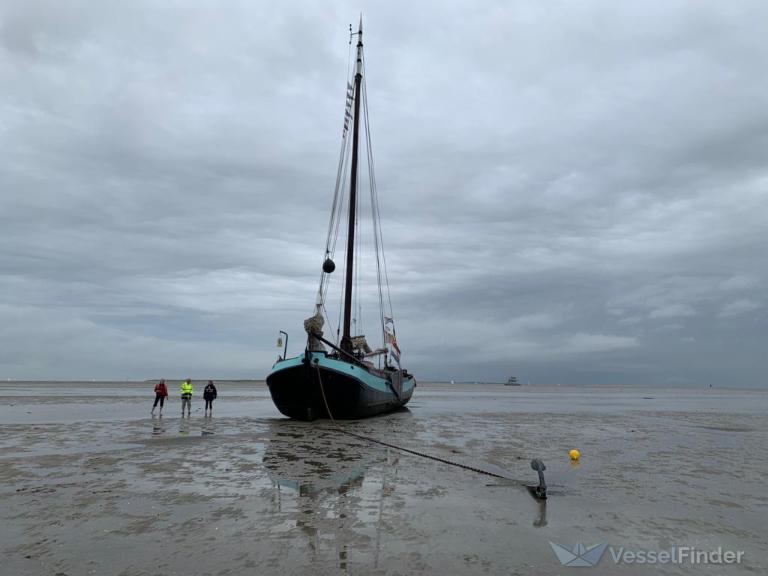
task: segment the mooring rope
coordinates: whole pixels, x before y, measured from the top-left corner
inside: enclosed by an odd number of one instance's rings
[[[454,461],[427,453],[408,448],[367,436],[346,430],[340,427],[334,419],[325,394],[321,374],[320,367],[315,364],[322,397],[329,417],[333,425],[333,430],[359,439],[384,446],[417,456],[475,472],[493,477],[509,480],[515,479],[477,467]]]

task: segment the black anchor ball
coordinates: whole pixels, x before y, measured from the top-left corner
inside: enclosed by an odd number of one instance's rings
[[[335,264],[332,259],[328,258],[324,261],[323,266],[323,270],[324,272],[329,274],[333,272],[336,268]]]

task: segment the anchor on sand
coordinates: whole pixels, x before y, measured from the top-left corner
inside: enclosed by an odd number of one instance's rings
[[[539,482],[539,486],[528,486],[531,493],[536,499],[547,500],[547,488],[543,472],[546,468],[545,464],[539,459],[533,459],[531,462],[531,468],[538,472]]]

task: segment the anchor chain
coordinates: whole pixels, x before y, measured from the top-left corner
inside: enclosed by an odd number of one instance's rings
[[[321,393],[326,410],[333,425],[332,430],[366,441],[384,446],[417,456],[436,461],[456,467],[493,477],[516,481],[506,476],[499,474],[473,466],[454,461],[427,453],[408,448],[360,434],[343,429],[336,422],[329,407],[325,393],[319,366],[314,365],[317,372]]]

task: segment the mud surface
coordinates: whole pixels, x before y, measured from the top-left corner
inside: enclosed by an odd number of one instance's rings
[[[261,383],[222,383],[213,418],[204,418],[198,397],[190,419],[178,417],[178,399],[167,405],[162,418],[150,418],[151,386],[124,383],[0,384],[0,575],[280,574],[570,574],[579,570],[561,565],[549,544],[608,543],[615,549],[666,550],[674,546],[745,551],[741,565],[615,564],[608,551],[589,574],[764,574],[768,569],[768,494],[765,490],[768,393],[761,391],[670,391],[630,389],[420,385],[408,411],[358,422],[298,423],[280,418]],[[362,440],[344,433],[350,431],[445,458],[505,472],[509,480],[486,476]],[[550,497],[545,505],[533,499],[524,485],[537,482],[529,463],[533,456],[546,462]],[[566,453],[574,446],[583,452],[579,465],[571,464]]]

